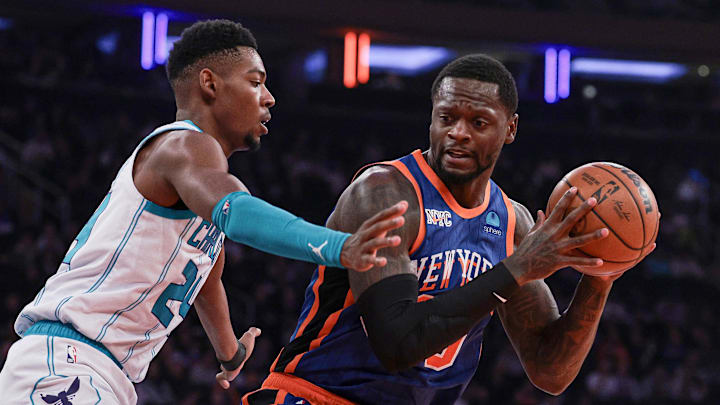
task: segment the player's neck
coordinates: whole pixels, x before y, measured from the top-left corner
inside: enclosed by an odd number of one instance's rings
[[[462,183],[452,184],[445,183],[448,189],[458,204],[464,208],[471,209],[482,205],[484,201],[487,184],[490,178],[491,170],[486,170],[486,171],[473,180]]]
[[[176,120],[179,121],[188,120],[192,122],[204,132],[218,141],[226,157],[229,157],[233,151],[232,147],[220,137],[220,133],[214,120],[205,113],[193,111],[189,109],[178,108],[176,114]]]

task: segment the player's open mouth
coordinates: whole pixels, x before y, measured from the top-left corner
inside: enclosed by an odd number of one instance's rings
[[[263,135],[268,133],[269,131],[266,125],[269,121],[271,118],[271,117],[268,113],[260,122],[260,124],[263,129]]]
[[[456,159],[469,158],[470,158],[471,154],[461,150],[454,149],[450,149],[445,152],[449,157]]]

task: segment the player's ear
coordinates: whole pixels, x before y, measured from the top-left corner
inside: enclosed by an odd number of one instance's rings
[[[198,74],[198,79],[200,87],[201,94],[203,98],[209,101],[215,99],[216,95],[216,81],[218,77],[213,71],[208,68],[203,68]]]
[[[509,144],[514,142],[516,136],[519,117],[517,113],[515,113],[508,119],[506,133],[505,144]]]

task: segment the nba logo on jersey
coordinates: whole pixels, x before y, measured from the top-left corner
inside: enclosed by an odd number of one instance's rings
[[[71,345],[67,345],[66,351],[67,353],[67,363],[77,363],[77,357],[78,351],[77,347]]]
[[[222,209],[222,213],[226,215],[228,215],[230,207],[230,205],[229,200],[226,200],[223,205]]]

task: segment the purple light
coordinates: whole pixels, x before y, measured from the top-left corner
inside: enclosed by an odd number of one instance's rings
[[[659,81],[666,81],[681,76],[686,73],[687,69],[684,65],[676,63],[649,61],[617,60],[609,59],[576,58],[572,63],[572,72],[579,74],[606,76],[611,76]]]
[[[558,54],[558,77],[557,94],[560,98],[564,99],[569,97],[570,93],[570,64],[571,54],[568,49],[561,49]]]
[[[155,25],[155,55],[154,59],[156,64],[164,64],[167,58],[168,53],[167,48],[167,37],[168,17],[166,13],[160,13],[156,16]]]
[[[147,11],[143,13],[142,22],[142,32],[141,55],[141,67],[146,70],[153,68],[153,41],[155,17],[153,12]]]
[[[370,68],[378,71],[388,71],[403,75],[414,75],[431,69],[440,65],[455,56],[454,51],[441,47],[371,44],[369,52],[369,64]]]
[[[547,103],[554,103],[558,100],[557,93],[557,62],[558,56],[556,48],[548,48],[545,52],[545,73],[544,96]]]

